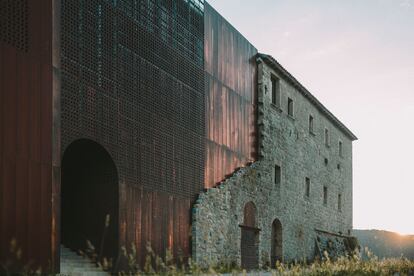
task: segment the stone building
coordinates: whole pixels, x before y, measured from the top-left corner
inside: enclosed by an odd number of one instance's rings
[[[276,261],[311,260],[323,254],[325,250],[332,255],[344,254],[351,249],[348,238],[352,230],[352,141],[358,139],[305,88],[270,55],[257,54],[258,76],[258,116],[257,120],[259,141],[258,160],[240,169],[213,189],[208,190],[200,195],[194,207],[193,226],[193,253],[197,262],[204,265],[225,262],[249,268],[268,265],[274,265]]]

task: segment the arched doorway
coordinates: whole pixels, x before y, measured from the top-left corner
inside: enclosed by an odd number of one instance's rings
[[[257,228],[256,213],[256,207],[253,202],[247,202],[244,208],[244,216],[243,225],[240,225],[241,229],[241,262],[242,268],[249,269],[254,269],[258,267],[258,236],[260,229]]]
[[[99,257],[106,257],[115,259],[118,254],[118,221],[119,205],[118,178],[116,166],[108,152],[99,144],[91,140],[83,139],[71,143],[65,151],[63,156],[61,168],[61,243],[65,246],[75,251],[86,249],[86,242],[90,241],[95,248]]]
[[[271,266],[274,267],[277,261],[282,261],[283,259],[283,253],[282,226],[281,222],[277,219],[275,219],[272,224],[271,241]]]

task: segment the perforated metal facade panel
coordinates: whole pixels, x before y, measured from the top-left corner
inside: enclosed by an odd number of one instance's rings
[[[189,196],[199,192],[203,177],[204,97],[203,58],[203,5],[198,1],[118,1],[93,0],[82,1],[64,0],[62,7],[62,35],[63,103],[62,107],[63,149],[73,140],[80,137],[92,138],[105,145],[117,160],[117,164],[123,175],[132,183],[151,189],[166,191],[185,196]]]
[[[27,0],[0,0],[0,41],[1,41],[17,48],[23,51],[27,51],[28,43],[28,17],[29,13]]]
[[[98,142],[109,151],[117,166],[120,182],[120,220],[121,242],[131,241],[144,248],[147,240],[162,244],[160,251],[165,252],[171,230],[158,228],[152,221],[152,213],[165,211],[164,217],[178,222],[182,231],[172,247],[187,250],[183,253],[188,255],[190,203],[203,188],[204,174],[205,132],[204,59],[204,0],[179,0],[175,1],[155,0],[62,0],[62,153],[72,141],[81,138],[88,138]],[[189,207],[168,209],[168,204],[157,200],[168,197],[175,205]],[[139,221],[126,218],[139,213]],[[145,236],[145,230],[152,234]],[[146,201],[150,206],[142,206]],[[131,191],[137,195],[130,196]]]

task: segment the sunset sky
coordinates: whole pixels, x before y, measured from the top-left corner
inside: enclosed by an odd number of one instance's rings
[[[354,214],[354,229],[381,229],[395,231],[405,234],[414,234],[414,0],[257,0],[253,1],[241,0],[209,0],[208,2],[247,38],[261,52],[272,55],[332,112],[356,134],[359,140],[354,143],[353,156]]]

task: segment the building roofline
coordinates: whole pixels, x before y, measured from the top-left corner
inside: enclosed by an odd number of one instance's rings
[[[287,79],[294,87],[298,89],[301,94],[308,99],[311,103],[315,105],[317,109],[321,112],[336,126],[353,141],[358,139],[345,125],[324,106],[318,99],[314,96],[294,77],[277,61],[270,55],[264,54],[259,52],[256,57],[259,61],[260,59],[263,61],[273,69],[279,73]]]

